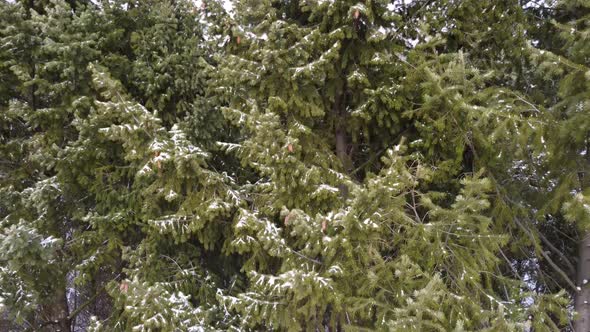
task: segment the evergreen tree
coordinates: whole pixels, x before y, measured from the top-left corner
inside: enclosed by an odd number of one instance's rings
[[[304,330],[471,331],[523,330],[546,331],[567,330],[576,309],[576,330],[587,330],[587,219],[587,47],[588,6],[581,1],[563,1],[557,6],[544,6],[526,1],[417,1],[235,0],[231,16],[218,1],[159,0],[43,1],[0,2],[0,87],[0,318],[0,329],[64,331]],[[581,242],[577,268],[570,256],[577,249],[570,236]]]
[[[107,289],[123,312],[111,324],[131,329],[180,328],[186,324],[187,328],[207,318],[214,309],[216,284],[223,282],[223,263],[216,254],[211,262],[206,254],[219,249],[218,239],[224,234],[223,219],[232,209],[231,198],[239,200],[239,195],[232,190],[231,178],[207,169],[208,153],[188,141],[185,129],[176,124],[169,130],[162,126],[162,120],[141,105],[131,101],[118,82],[113,80],[100,68],[96,68],[93,79],[102,96],[87,118],[79,123],[81,138],[69,148],[70,158],[88,158],[84,153],[93,147],[97,156],[110,157],[109,150],[114,148],[120,151],[119,160],[112,161],[111,165],[103,167],[93,186],[97,206],[83,218],[92,226],[93,233],[86,242],[95,241],[96,251],[86,260],[105,260],[112,250],[118,251],[124,245],[123,259],[127,267],[122,271],[127,278],[119,283],[112,283]],[[155,299],[150,307],[134,305],[143,295]],[[175,316],[179,305],[193,318],[186,322]],[[189,297],[205,308],[192,308],[191,302],[187,302]],[[103,238],[111,239],[108,244],[101,243]],[[162,292],[173,297],[161,297]],[[75,176],[85,176],[83,171]],[[199,312],[201,317],[193,315]]]
[[[244,139],[240,145],[224,145],[260,174],[247,184],[254,194],[249,206],[235,222],[234,251],[251,256],[243,269],[249,272],[251,288],[239,296],[225,297],[225,301],[244,317],[244,325],[301,329],[346,326],[410,329],[442,328],[493,329],[525,321],[539,329],[553,329],[566,322],[564,298],[527,293],[535,299],[535,306],[524,307],[516,300],[524,285],[501,273],[502,226],[509,218],[499,216],[506,204],[494,204],[491,212],[487,208],[485,179],[461,185],[459,179],[463,173],[474,174],[481,168],[496,163],[501,151],[493,145],[513,139],[525,123],[519,116],[526,103],[509,90],[490,86],[494,72],[482,73],[472,68],[462,53],[437,54],[445,40],[418,25],[408,28],[387,2],[362,5],[351,2],[242,2],[237,3],[237,21],[227,45],[232,54],[222,64],[217,84],[228,96],[227,118],[243,129]],[[407,183],[379,182],[372,188],[371,168],[384,176],[392,172],[387,161],[378,162],[379,148],[389,146],[403,135],[409,139],[411,169],[395,174],[414,174],[415,178]],[[456,317],[440,305],[431,317],[406,303],[404,294],[427,294],[426,288],[459,301],[447,308],[478,308],[462,311],[463,317]],[[396,280],[396,267],[403,261],[424,276],[425,283],[414,284],[410,279]],[[364,293],[351,285],[370,285],[373,268],[383,271],[374,278],[386,284],[414,285],[397,291],[378,284]],[[470,227],[453,225],[445,231],[445,220],[467,220],[463,213],[470,214]],[[371,208],[370,202],[380,203],[374,191],[400,201]],[[446,236],[456,226],[467,231],[468,245],[460,244],[464,235]],[[444,264],[442,256],[428,260],[424,253],[444,252],[453,263]],[[375,301],[376,289],[387,290],[390,298],[383,303]],[[463,207],[463,199],[478,201],[486,208]],[[423,234],[425,225],[434,225],[431,240]],[[423,40],[414,46],[406,39],[413,34]],[[452,248],[455,244],[467,250],[464,254]],[[461,276],[474,282],[463,287]],[[470,252],[481,259],[469,263]],[[437,210],[448,217],[437,220]],[[502,307],[512,313],[506,320]],[[495,222],[481,222],[493,216]],[[349,240],[351,253],[345,254]],[[419,310],[428,310],[425,302]]]
[[[217,241],[223,233],[222,218],[240,198],[231,189],[231,177],[205,169],[209,154],[195,146],[190,139],[202,141],[205,146],[219,124],[220,115],[208,114],[204,97],[204,79],[209,68],[205,54],[207,44],[199,45],[197,41],[206,39],[202,30],[210,15],[196,11],[189,3],[158,2],[138,5],[136,10],[122,10],[122,1],[100,7],[78,5],[74,13],[69,3],[54,1],[33,8],[25,4],[5,4],[2,13],[11,24],[3,32],[3,55],[10,59],[9,76],[20,90],[12,91],[3,81],[4,100],[2,148],[8,157],[3,167],[2,190],[2,302],[22,327],[67,330],[76,325],[77,315],[108,311],[96,321],[112,316],[104,291],[111,293],[115,306],[125,303],[114,284],[128,285],[127,279],[139,280],[143,285],[158,284],[156,291],[173,293],[186,304],[187,299],[208,305],[203,313],[214,312],[215,290],[212,286],[195,287],[198,278],[213,278],[205,285],[226,282],[234,275],[226,260],[210,255],[210,267],[204,265],[207,251],[220,250]],[[149,51],[141,46],[143,35],[160,43],[160,36],[149,37],[162,27],[162,22],[177,28],[167,37],[169,44],[160,46],[162,58],[144,60],[157,62],[155,72],[141,60],[134,62],[138,69],[118,71],[121,59],[143,59]],[[130,89],[152,107],[151,111],[133,101],[121,84],[110,78],[104,67],[88,65],[99,60],[120,74],[148,84],[130,85]],[[151,18],[129,35],[128,44],[119,42],[119,48],[113,47],[114,39],[134,16],[145,12],[156,4]],[[177,77],[171,105],[163,93],[161,101],[151,103],[148,98],[159,92],[149,86],[168,85],[161,77],[174,77],[181,73],[187,76]],[[129,328],[144,322],[136,319],[138,312],[124,312],[101,325],[128,323]],[[143,253],[157,250],[152,260],[138,266],[133,264],[136,250]],[[96,303],[101,299],[106,308],[97,308]],[[178,271],[179,264],[188,266],[187,270]],[[220,12],[214,3],[209,12]],[[180,303],[170,299],[172,308]],[[174,242],[185,248],[173,247]],[[146,328],[160,324],[159,320]]]
[[[64,330],[69,329],[70,321],[66,289],[73,269],[71,239],[78,226],[74,219],[76,212],[80,207],[80,199],[63,182],[57,169],[61,163],[60,153],[76,133],[71,124],[79,98],[88,93],[86,64],[96,58],[98,54],[93,48],[92,26],[94,17],[90,11],[82,10],[72,14],[70,6],[63,2],[55,1],[43,5],[15,4],[4,5],[8,25],[2,32],[3,45],[11,57],[9,64],[18,88],[11,91],[5,114],[6,126],[11,129],[4,138],[2,147],[7,153],[7,163],[13,171],[9,176],[3,179],[2,194],[3,199],[1,244],[2,248],[2,281],[6,290],[2,297],[10,303],[11,313],[16,321],[32,329]]]
[[[575,237],[578,247],[576,272],[571,276],[575,283],[574,298],[574,309],[577,315],[574,328],[577,332],[590,329],[590,312],[587,304],[590,299],[590,291],[587,286],[590,273],[588,262],[590,256],[589,247],[587,206],[588,184],[587,174],[588,164],[588,113],[586,100],[588,96],[588,58],[589,51],[586,40],[590,10],[587,3],[580,1],[561,1],[554,9],[556,13],[552,31],[555,32],[554,42],[541,45],[543,49],[535,51],[533,58],[539,66],[539,72],[548,82],[557,82],[550,85],[556,89],[550,100],[550,107],[545,114],[546,130],[551,133],[543,150],[537,153],[542,157],[548,178],[553,182],[545,191],[552,199],[544,203],[542,212],[557,216],[556,219],[570,221],[577,230]]]

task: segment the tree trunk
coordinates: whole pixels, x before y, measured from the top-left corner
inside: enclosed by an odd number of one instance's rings
[[[332,113],[334,117],[335,131],[335,148],[337,157],[339,158],[343,166],[345,173],[350,173],[352,169],[352,163],[351,158],[347,151],[348,141],[346,130],[344,126],[346,123],[346,114],[342,111],[344,102],[346,90],[346,84],[344,84],[341,93],[336,98],[332,109]],[[348,196],[349,190],[345,184],[341,184],[339,187],[340,193],[343,199],[346,200]]]
[[[335,99],[332,111],[335,127],[335,142],[336,154],[342,163],[342,164],[346,173],[350,172],[352,167],[351,159],[347,151],[348,141],[346,130],[345,128],[347,115],[344,110],[345,106],[346,85],[344,82],[341,89],[342,89]]]
[[[54,298],[56,300],[52,303],[49,303],[43,306],[42,311],[42,317],[46,320],[43,324],[42,331],[55,332],[71,332],[71,326],[69,318],[69,310],[68,306],[65,285],[57,288]]]
[[[575,295],[574,309],[578,316],[574,323],[574,328],[575,332],[590,332],[590,284],[588,283],[590,280],[590,232],[586,231],[580,231],[580,240],[578,250],[578,258],[576,276],[577,291]],[[588,170],[585,169],[578,172],[578,178],[580,185],[579,190],[583,193],[585,188],[590,188],[590,176],[588,176]],[[590,134],[588,134],[585,144],[587,151],[590,151]],[[589,165],[590,163],[590,153],[587,153],[585,157]]]
[[[574,308],[578,315],[578,317],[575,322],[575,332],[590,332],[590,288],[588,282],[590,279],[590,233],[584,233],[579,245],[577,276],[578,291],[575,297],[575,306]]]
[[[346,133],[344,129],[338,126],[335,131],[335,136],[336,152],[337,156],[341,161],[343,165],[346,172],[350,172],[350,166],[349,157],[347,153],[347,144]]]

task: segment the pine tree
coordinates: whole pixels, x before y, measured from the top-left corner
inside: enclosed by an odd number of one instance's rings
[[[530,298],[533,306],[545,306],[542,302],[564,289],[572,296],[575,292],[575,269],[571,257],[575,251],[571,238],[576,236],[574,226],[563,221],[563,216],[548,205],[557,204],[558,200],[548,200],[555,183],[554,174],[558,174],[560,165],[546,165],[547,141],[553,131],[545,126],[545,113],[555,102],[555,81],[548,80],[537,71],[535,57],[538,52],[530,44],[542,47],[540,43],[555,43],[556,39],[552,32],[543,31],[549,23],[548,17],[562,13],[535,3],[518,4],[514,2],[483,2],[447,2],[446,13],[442,22],[446,28],[442,35],[445,39],[439,50],[451,50],[456,47],[463,50],[471,66],[475,66],[485,74],[482,84],[490,94],[475,103],[494,104],[495,111],[491,113],[493,121],[478,121],[484,132],[470,134],[472,144],[463,156],[463,164],[472,162],[476,167],[485,167],[485,176],[491,178],[495,194],[491,206],[495,229],[501,228],[511,235],[511,243],[501,249],[501,256],[507,264],[500,268],[503,273],[522,280],[524,275],[529,281],[520,285],[522,290],[537,295]],[[543,324],[532,315],[534,328]],[[438,16],[436,8],[423,15]]]
[[[17,323],[24,323],[28,328],[35,329],[39,328],[69,330],[70,322],[66,290],[72,267],[72,255],[68,242],[77,227],[74,216],[79,206],[79,197],[73,197],[59,175],[60,153],[75,134],[70,123],[76,108],[76,101],[88,92],[86,63],[95,59],[98,54],[93,48],[91,26],[93,18],[90,12],[83,10],[72,14],[70,6],[63,2],[55,1],[50,3],[29,5],[13,4],[4,5],[3,15],[10,15],[9,24],[2,32],[3,43],[11,57],[10,69],[18,87],[8,95],[9,102],[6,112],[7,127],[11,129],[3,142],[2,148],[7,150],[8,163],[14,171],[2,184],[5,205],[2,210],[2,281],[8,291],[2,295],[10,304],[10,313]]]
[[[545,114],[547,132],[553,132],[546,142],[546,156],[542,159],[549,170],[548,177],[552,179],[553,185],[548,189],[551,200],[543,206],[545,211],[572,223],[577,230],[578,251],[577,256],[578,263],[573,277],[575,281],[574,302],[574,309],[577,315],[574,330],[579,331],[590,329],[590,314],[587,303],[590,299],[590,291],[587,287],[590,271],[587,262],[590,254],[588,250],[588,220],[586,206],[588,186],[586,173],[588,168],[587,150],[588,146],[588,114],[586,102],[589,90],[587,86],[588,76],[588,48],[585,37],[588,29],[589,7],[584,2],[574,1],[560,1],[555,10],[559,12],[559,21],[552,22],[557,42],[541,45],[545,48],[535,52],[533,58],[539,66],[539,74],[551,82],[556,82],[556,92],[551,95],[549,112]]]
[[[530,316],[535,329],[550,329],[566,322],[564,297],[531,294],[536,305],[527,309],[513,302],[524,286],[501,272],[500,250],[506,244],[500,217],[491,221],[507,205],[494,204],[492,215],[485,194],[500,183],[476,178],[461,185],[459,178],[465,172],[471,175],[499,158],[493,144],[514,139],[510,135],[524,125],[518,114],[525,104],[509,90],[490,86],[494,73],[479,73],[460,53],[437,54],[446,40],[417,25],[404,28],[404,20],[386,3],[357,4],[352,2],[243,2],[236,6],[236,22],[226,44],[231,53],[221,65],[217,89],[228,96],[227,118],[243,129],[244,140],[240,145],[223,144],[258,173],[249,186],[255,195],[235,223],[234,251],[250,256],[244,267],[250,278],[250,288],[238,296],[224,296],[225,302],[240,313],[248,327],[270,326],[293,330],[345,326],[408,329],[495,328],[516,326]],[[389,146],[402,136],[408,137],[411,158],[397,164],[398,174],[388,168],[392,160],[377,162],[380,148]],[[418,297],[431,291],[453,300],[428,312],[429,300]],[[396,280],[399,264],[423,277],[423,283],[412,282],[412,275]],[[371,169],[386,178],[390,173],[395,180],[374,181]],[[395,201],[380,207],[377,192]],[[382,303],[374,300],[378,289],[389,294]],[[406,39],[413,34],[423,39],[415,47]],[[465,227],[453,222],[445,232],[445,220],[465,220]],[[408,285],[406,289],[389,289],[393,284]],[[353,285],[375,285],[363,291]],[[423,253],[441,253],[430,260]],[[468,234],[453,234],[454,226]],[[467,250],[463,253],[452,248],[455,244]],[[450,313],[460,307],[463,317]],[[406,303],[404,294],[417,297]],[[475,251],[480,259],[473,261],[469,259]],[[405,171],[399,164],[415,165]],[[503,307],[510,312],[506,320]],[[408,183],[400,181],[409,174]],[[471,280],[465,285],[462,277]]]
[[[231,330],[376,330],[409,331],[520,330],[553,331],[565,328],[572,316],[571,297],[576,293],[577,329],[585,324],[585,265],[580,263],[578,282],[571,281],[576,269],[568,256],[573,247],[567,236],[586,233],[585,165],[587,144],[585,103],[587,6],[577,1],[564,1],[554,8],[513,1],[360,1],[290,0],[235,1],[232,16],[216,1],[163,0],[102,2],[46,0],[0,3],[0,61],[0,313],[11,321],[7,329],[120,331]]]
[[[2,249],[2,302],[16,318],[16,322],[32,329],[47,328],[69,330],[79,316],[83,319],[98,311],[112,311],[130,301],[117,285],[126,285],[139,295],[144,284],[148,294],[173,294],[180,300],[163,304],[177,311],[179,305],[191,307],[197,301],[208,321],[221,310],[215,308],[215,290],[236,278],[231,257],[219,259],[224,230],[223,219],[240,200],[240,195],[232,189],[232,177],[209,170],[206,161],[211,156],[190,140],[197,140],[205,147],[220,124],[221,116],[209,111],[204,94],[208,65],[205,53],[209,44],[198,45],[203,40],[208,14],[196,12],[188,2],[159,2],[137,6],[136,10],[122,10],[122,2],[103,7],[77,5],[75,11],[65,2],[53,1],[31,9],[22,4],[8,4],[2,11],[13,23],[3,31],[3,44],[10,46],[1,54],[11,60],[10,77],[22,91],[12,91],[3,83],[4,113],[2,149],[7,151],[6,170],[11,177],[2,177]],[[118,315],[102,315],[94,321],[104,326],[124,324],[130,328],[144,323],[144,314],[130,309]],[[129,89],[150,106],[150,110],[134,101],[119,81],[111,79],[105,67],[90,64],[98,60],[119,74],[147,84],[129,84]],[[129,33],[127,43],[119,38],[119,48],[113,47],[115,38],[134,16],[146,12],[153,5],[158,5],[150,18]],[[169,42],[160,47],[160,58],[143,60],[150,50],[141,43],[160,42],[162,22],[177,28],[163,38]],[[170,83],[161,79],[179,75],[169,103],[164,91],[152,90]],[[181,321],[163,323],[159,317],[144,328],[174,326]],[[121,70],[122,60],[137,58],[134,68]],[[112,309],[104,295],[105,289],[114,301]],[[158,62],[155,72],[145,63],[152,61]],[[148,100],[162,91],[160,102]],[[200,319],[182,323],[194,327]],[[100,299],[106,307],[96,309],[96,303]],[[185,311],[185,318],[201,309]],[[213,2],[210,13],[220,12]],[[209,278],[200,288],[196,282]],[[149,254],[148,262],[138,253]],[[154,304],[154,314],[160,314],[158,307]],[[175,312],[168,311],[167,322]]]
[[[88,117],[79,123],[81,138],[68,150],[72,157],[85,158],[84,153],[93,147],[98,154],[108,158],[108,151],[115,146],[120,152],[118,162],[127,166],[117,167],[117,163],[103,168],[93,187],[97,206],[83,218],[92,228],[97,242],[106,237],[110,239],[108,247],[96,242],[96,252],[89,259],[99,259],[124,245],[123,260],[129,263],[122,272],[128,277],[118,283],[111,283],[107,289],[123,312],[111,323],[141,330],[175,326],[179,328],[187,324],[187,328],[200,321],[197,315],[187,322],[174,320],[177,304],[186,307],[185,315],[200,314],[204,320],[215,305],[215,284],[224,281],[215,273],[214,266],[223,262],[207,261],[207,252],[219,249],[217,241],[223,234],[223,217],[233,208],[229,198],[240,199],[231,189],[231,178],[207,169],[206,164],[209,154],[189,141],[183,127],[175,125],[169,130],[162,126],[162,120],[138,103],[131,101],[118,82],[109,77],[103,68],[95,67],[93,80],[102,97]],[[134,304],[142,295],[164,303],[151,302],[153,310]],[[207,307],[190,309],[187,296]],[[170,294],[173,298],[161,297],[161,293]]]

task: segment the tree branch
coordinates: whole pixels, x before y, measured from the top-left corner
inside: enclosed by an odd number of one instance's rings
[[[542,250],[538,250],[543,257],[549,264],[566,282],[574,291],[577,291],[577,288],[575,284],[563,270],[548,256],[546,252]],[[529,236],[535,244],[535,238],[531,231],[516,218],[514,220],[517,225]]]
[[[80,306],[75,310],[67,317],[68,321],[70,321],[75,318],[78,314],[88,306],[93,303],[96,299],[104,290],[106,286],[107,285],[103,285],[90,299]]]

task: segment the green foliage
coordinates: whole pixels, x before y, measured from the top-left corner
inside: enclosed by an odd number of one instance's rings
[[[50,0],[0,4],[0,100],[0,314],[11,319],[15,329],[41,330],[86,329],[92,331],[302,330],[473,331],[560,330],[571,320],[572,276],[576,270],[568,259],[575,242],[569,239],[576,228],[584,233],[588,228],[587,171],[588,128],[587,11],[563,17],[511,1],[397,1],[235,0],[231,16],[219,1],[117,0],[99,2]],[[585,9],[581,2],[565,1],[558,10]],[[561,48],[541,50],[534,46],[554,43]]]

